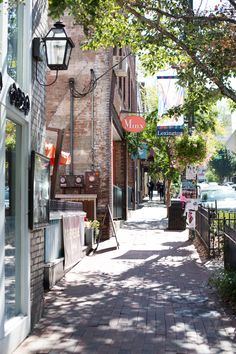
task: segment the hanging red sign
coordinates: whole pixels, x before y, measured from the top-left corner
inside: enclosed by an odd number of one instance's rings
[[[134,116],[126,116],[122,121],[122,126],[124,129],[125,130],[129,132],[139,132],[143,131],[146,126],[146,123],[144,118],[140,116],[136,116],[132,115]]]

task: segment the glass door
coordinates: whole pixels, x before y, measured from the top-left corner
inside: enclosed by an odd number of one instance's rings
[[[5,255],[4,259],[5,279],[5,319],[6,321],[20,314],[20,305],[21,301],[20,296],[20,275],[21,261],[20,257],[21,253],[21,234],[20,219],[21,197],[20,165],[21,153],[21,126],[7,119],[6,122],[6,134],[5,147],[6,151],[5,162]]]

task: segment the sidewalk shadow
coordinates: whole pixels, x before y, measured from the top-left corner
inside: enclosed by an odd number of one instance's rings
[[[116,246],[112,247],[110,247],[98,250],[94,249],[92,252],[93,255],[105,253],[113,251],[118,249],[118,247]]]
[[[121,256],[115,257],[112,259],[127,259],[125,260],[138,259],[146,260],[149,258],[154,256],[156,257],[155,260],[157,261],[169,255],[169,250],[157,251],[152,251],[140,250],[142,251],[137,250],[133,250],[127,252]],[[192,254],[191,253],[191,252],[187,250],[183,250],[181,251],[177,251],[175,255],[176,256],[187,257]]]
[[[129,251],[122,255],[117,257],[113,257],[113,259],[128,259],[126,260],[135,259],[142,259],[144,260],[149,258],[153,256],[156,256],[155,261],[157,261],[168,256],[183,257],[187,257],[191,255],[192,251],[184,249],[183,248],[188,246],[191,245],[191,241],[187,240],[189,241],[181,242],[176,242],[162,243],[163,246],[169,246],[173,247],[171,249],[159,250],[152,250],[154,251],[146,250],[133,250]]]
[[[166,344],[172,348],[171,352],[186,352],[186,344],[190,345],[189,333],[195,333],[201,341],[215,347],[230,338],[225,336],[225,328],[235,324],[223,316],[216,301],[209,301],[208,292],[206,284],[208,278],[207,271],[191,257],[192,251],[185,248],[190,245],[191,241],[181,242],[165,242],[163,245],[172,247],[170,249],[155,251],[141,251],[131,250],[120,256],[112,258],[124,262],[131,262],[136,259],[144,261],[142,263],[131,265],[125,271],[118,274],[108,274],[98,270],[92,272],[88,270],[83,274],[74,272],[68,281],[65,277],[51,293],[45,307],[45,316],[34,331],[31,339],[35,354],[41,350],[52,350],[83,353],[115,353],[117,348],[123,348],[123,352],[132,352],[137,347],[137,343],[148,343],[149,348],[154,347],[152,352],[156,352],[157,338],[163,338]],[[199,351],[191,349],[191,353],[199,353]]]
[[[143,220],[139,222],[140,221],[127,221],[122,225],[122,229],[139,230],[153,230],[157,229],[164,230],[168,227],[168,220],[167,218],[163,218],[159,220],[149,220],[147,221]]]

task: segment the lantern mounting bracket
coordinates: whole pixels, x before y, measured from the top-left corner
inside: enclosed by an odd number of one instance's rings
[[[32,54],[33,58],[37,61],[43,61],[43,55],[41,49],[42,49],[42,45],[43,41],[38,37],[34,37],[36,38],[33,38],[32,47]]]

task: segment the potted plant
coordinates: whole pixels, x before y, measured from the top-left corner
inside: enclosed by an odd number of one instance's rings
[[[94,221],[90,221],[90,226],[93,230],[94,228],[94,235],[96,241],[99,235],[100,226],[100,222],[97,220],[92,220]]]
[[[99,235],[100,223],[98,220],[90,220],[92,221],[86,222],[85,235],[85,242],[87,246],[93,246],[97,239]]]

